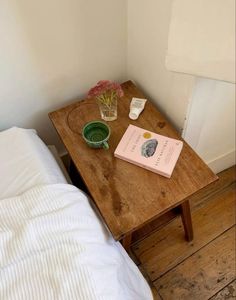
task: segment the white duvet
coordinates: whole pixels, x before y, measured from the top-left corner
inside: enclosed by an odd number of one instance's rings
[[[118,242],[115,242],[91,207],[86,196],[74,186],[66,184],[54,184],[34,187],[20,196],[0,200],[0,299],[4,300],[65,299],[71,300],[75,299],[91,300],[89,299],[110,300],[140,300],[153,299],[149,287],[139,271]]]

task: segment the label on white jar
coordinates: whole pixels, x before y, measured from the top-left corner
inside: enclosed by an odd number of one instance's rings
[[[143,111],[145,104],[147,100],[148,99],[136,98],[132,98],[132,100],[130,104],[130,109],[129,118],[133,120],[139,119],[138,118],[139,116],[142,111]]]

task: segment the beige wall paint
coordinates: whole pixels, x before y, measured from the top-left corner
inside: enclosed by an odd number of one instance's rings
[[[128,77],[133,78],[139,86],[144,89],[146,93],[167,116],[180,131],[184,126],[184,137],[216,173],[234,164],[235,164],[235,84],[211,80],[204,78],[198,78],[191,75],[176,73],[167,70],[165,64],[168,45],[169,28],[171,21],[171,16],[173,0],[128,0],[128,61],[127,65]],[[227,0],[227,4],[233,1]],[[188,0],[181,1],[187,3]]]
[[[235,83],[235,6],[235,0],[173,0],[172,15],[170,24],[169,37],[166,65],[169,70],[191,74],[207,78],[211,78],[224,81]]]
[[[23,0],[1,0],[0,5],[0,56],[1,60],[0,77],[0,130],[13,126],[32,127],[37,129],[41,137],[48,143],[54,143],[62,151],[64,151],[47,116],[48,112],[70,102],[76,97],[84,97],[89,88],[99,80],[105,78],[121,81],[126,80],[126,0],[102,0],[98,1],[86,0],[43,0],[39,1]]]
[[[187,75],[175,73],[166,70],[165,61],[168,40],[168,36],[171,13],[172,0],[128,0],[128,64],[127,62],[128,77],[132,78],[138,85],[144,89],[147,94],[169,118],[178,129],[181,129],[183,126],[189,100],[194,82],[194,77]]]

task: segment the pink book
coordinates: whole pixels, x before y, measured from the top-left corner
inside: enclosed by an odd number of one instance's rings
[[[115,151],[114,155],[119,158],[164,176],[170,178],[174,168],[178,159],[183,146],[183,142],[182,141],[171,138],[151,132],[133,125],[129,125],[127,129],[119,143]]]

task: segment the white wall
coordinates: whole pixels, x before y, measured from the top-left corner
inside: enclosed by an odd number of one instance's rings
[[[1,60],[0,75],[0,131],[13,125],[36,128],[46,142],[56,144],[62,150],[61,145],[47,115],[49,111],[56,109],[71,101],[74,97],[83,97],[91,86],[101,79],[110,79],[121,81],[126,80],[126,0],[101,0],[97,1],[89,0],[43,0],[39,1],[23,0],[0,0],[0,56]]]
[[[166,63],[167,69],[172,71],[193,74],[202,77],[215,79],[235,83],[235,36],[236,32],[235,27],[235,0],[173,0],[171,20],[170,25]]]
[[[209,165],[214,171],[218,172],[236,163],[235,162],[235,85],[223,82],[194,77],[190,75],[167,71],[165,63],[167,51],[169,30],[173,0],[128,0],[128,61],[127,65],[128,77],[135,80],[136,82],[167,116],[180,131],[185,125],[184,137],[192,146],[197,152]]]
[[[219,172],[235,164],[235,147],[236,143],[235,138],[235,84],[219,81],[201,78],[196,81],[193,94],[187,117],[186,127],[184,131],[183,136],[188,143],[192,146],[203,159],[215,172]]]
[[[166,70],[165,61],[168,39],[168,35],[171,13],[171,8],[172,0],[128,0],[128,62],[127,67],[128,73],[128,77],[135,81],[169,118],[178,129],[182,129],[186,114],[188,102],[191,95],[192,89],[194,82],[194,77],[187,75],[170,72]]]

